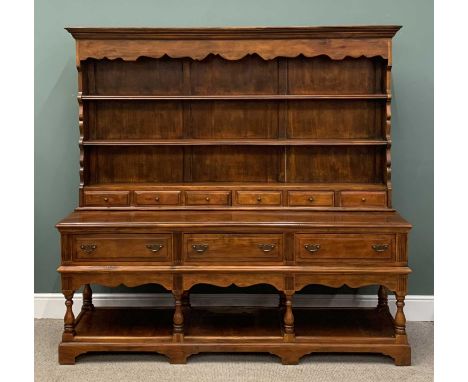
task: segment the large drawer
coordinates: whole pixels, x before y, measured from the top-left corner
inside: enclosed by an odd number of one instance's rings
[[[295,257],[296,263],[308,263],[317,262],[335,264],[358,263],[387,263],[395,261],[395,235],[376,234],[295,234]]]
[[[80,262],[149,262],[165,262],[170,263],[172,258],[172,234],[118,234],[114,235],[110,234],[94,234],[92,235],[78,235],[74,237],[73,244],[73,260]]]
[[[279,263],[283,262],[283,238],[282,234],[184,234],[183,239],[183,258],[185,263],[196,264],[205,264],[210,262],[214,264],[225,263],[237,264],[242,263]]]

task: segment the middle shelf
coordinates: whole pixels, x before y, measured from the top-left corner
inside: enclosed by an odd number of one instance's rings
[[[126,139],[120,140],[113,139],[109,140],[83,140],[82,143],[85,146],[157,146],[161,145],[174,146],[203,146],[222,145],[245,146],[247,145],[272,146],[363,146],[386,145],[392,142],[388,140],[378,139],[173,139]]]

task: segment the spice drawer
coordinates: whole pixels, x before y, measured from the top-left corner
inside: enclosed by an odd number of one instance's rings
[[[296,263],[325,262],[338,265],[348,263],[387,263],[395,261],[396,255],[395,235],[375,234],[376,235],[342,234],[295,234],[295,259]]]
[[[299,206],[322,207],[334,207],[334,191],[288,191],[288,206]]]
[[[254,234],[183,234],[183,260],[185,263],[198,264],[204,264],[212,262],[213,264],[226,263],[236,264],[243,263],[253,264],[256,263],[279,263],[283,262],[283,238],[282,234],[264,234],[260,235]]]
[[[118,234],[114,235],[98,234],[92,235],[78,235],[73,238],[73,261],[80,262],[159,262],[157,263],[165,262],[170,263],[172,259],[172,234]]]
[[[236,200],[237,204],[242,205],[253,205],[260,206],[264,205],[269,206],[277,206],[281,205],[282,198],[281,197],[281,191],[257,191],[259,192],[251,191],[236,191]]]
[[[230,191],[185,191],[185,204],[188,205],[230,205],[230,195],[231,195]]]
[[[387,206],[387,195],[385,191],[341,191],[341,207],[361,207],[365,208],[370,207],[379,207],[383,208]]]
[[[84,204],[87,206],[128,206],[130,193],[129,191],[84,191]]]
[[[152,205],[156,206],[159,205],[178,205],[180,202],[180,191],[135,191],[134,194],[135,205],[143,205],[147,206]]]

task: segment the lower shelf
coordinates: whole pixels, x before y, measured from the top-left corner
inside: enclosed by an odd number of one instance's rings
[[[145,351],[156,352],[167,355],[172,363],[185,363],[187,356],[201,352],[265,352],[278,355],[286,365],[298,363],[300,357],[313,352],[373,352],[386,354],[394,358],[396,364],[405,365],[410,364],[410,347],[406,342],[400,343],[394,333],[393,320],[388,311],[374,308],[362,309],[327,308],[294,308],[296,340],[286,342],[283,338],[282,329],[282,314],[279,308],[223,307],[194,307],[184,309],[184,339],[180,342],[174,342],[172,335],[172,324],[173,308],[97,308],[91,311],[84,311],[77,319],[73,340],[61,343],[59,347],[59,360],[61,364],[74,364],[76,356],[86,352],[99,351]]]

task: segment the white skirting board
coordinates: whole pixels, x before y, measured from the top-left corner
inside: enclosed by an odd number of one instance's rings
[[[278,306],[278,295],[270,294],[194,294],[190,296],[190,301],[193,306],[221,306],[225,305],[236,306]],[[93,297],[94,306],[125,306],[129,307],[148,306],[173,306],[174,301],[171,294],[162,294],[141,293],[137,294],[115,293],[95,293]],[[377,305],[377,295],[348,295],[344,294],[332,295],[303,295],[294,296],[292,307],[372,307]],[[59,293],[36,293],[34,297],[35,307],[35,318],[45,318],[62,319],[65,313],[64,296]],[[434,295],[407,295],[405,301],[405,314],[408,321],[434,321]],[[74,299],[73,309],[76,315],[81,310],[82,298],[81,293],[76,293]],[[389,294],[389,305],[393,315],[395,312],[395,297]]]

